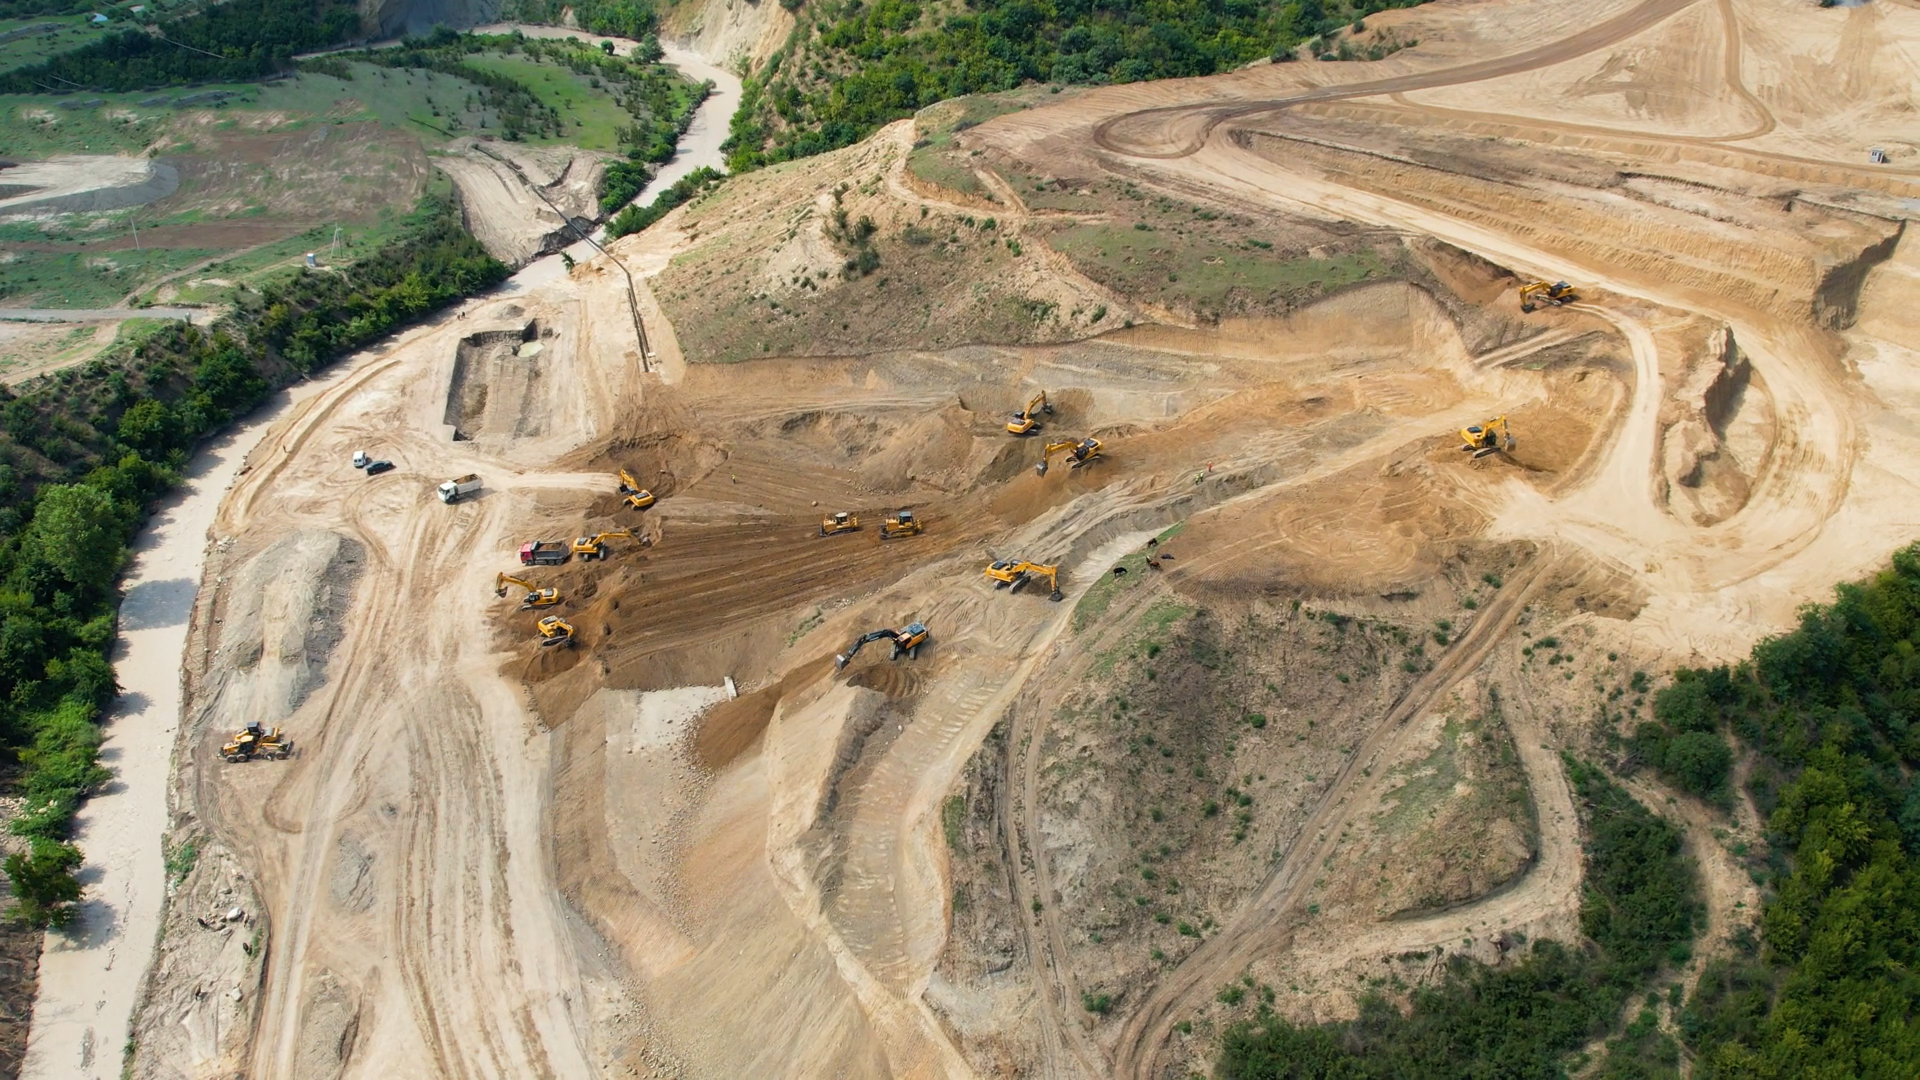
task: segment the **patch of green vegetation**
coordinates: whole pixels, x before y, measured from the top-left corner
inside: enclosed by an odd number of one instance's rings
[[[1731,807],[1732,795],[1727,783],[1732,763],[1732,752],[1721,732],[1724,722],[1720,703],[1734,699],[1730,673],[1725,667],[1702,672],[1683,669],[1674,682],[1654,695],[1652,719],[1640,724],[1632,733],[1631,746],[1634,755],[1652,765],[1667,780],[1683,790],[1724,808]]]
[[[1091,585],[1076,604],[1072,625],[1075,632],[1081,631],[1105,613],[1113,601],[1120,593],[1146,583],[1148,551],[1144,548],[1123,557],[1117,565],[1127,568],[1128,574],[1116,576],[1110,570]],[[1158,542],[1163,542],[1179,533],[1185,523],[1180,521],[1155,537]]]
[[[915,179],[968,197],[996,201],[990,191],[964,160],[948,152],[920,146],[909,153],[906,168]]]
[[[1697,706],[1758,752],[1749,788],[1766,819],[1776,861],[1761,922],[1762,941],[1708,967],[1679,1021],[1698,1077],[1905,1077],[1920,1074],[1920,919],[1920,724],[1920,544],[1893,553],[1890,567],[1866,581],[1840,585],[1833,604],[1803,608],[1795,631],[1765,640],[1737,667],[1679,673],[1666,698],[1666,723],[1693,724],[1685,715]]]
[[[624,109],[589,84],[589,78],[578,75],[566,68],[521,57],[483,53],[468,57],[465,62],[469,67],[509,78],[524,88],[561,120],[549,138],[590,149],[611,150],[619,145],[618,131],[631,120]]]
[[[139,290],[148,281],[209,258],[217,252],[199,249],[151,249],[141,250],[57,252],[14,250],[10,261],[0,264],[0,296],[15,306],[59,308],[100,308],[116,306],[124,297]]]
[[[1694,867],[1681,853],[1681,832],[1645,808],[1593,766],[1570,759],[1566,762],[1587,831],[1581,926],[1592,947],[1571,948],[1549,940],[1536,940],[1520,963],[1496,969],[1454,956],[1441,983],[1413,991],[1408,1012],[1380,995],[1362,998],[1359,1018],[1348,1023],[1296,1027],[1263,1006],[1254,1018],[1233,1024],[1223,1033],[1214,1072],[1217,1080],[1261,1080],[1284,1077],[1374,1078],[1418,1076],[1565,1077],[1567,1055],[1619,1026],[1625,1001],[1669,964],[1684,962],[1700,916]]]
[[[172,884],[177,884],[184,880],[195,866],[199,852],[198,842],[192,838],[168,851],[165,858],[165,866],[168,879]]]
[[[92,25],[85,17],[61,13],[57,15],[14,19],[0,19],[0,72],[11,71],[87,45],[107,34],[117,32],[120,27]]]
[[[1030,209],[1075,212],[1099,212],[1109,208],[1111,203],[1092,194],[1092,186],[1065,179],[1049,179],[1002,168],[1001,175]]]
[[[77,109],[70,106],[97,99],[43,94],[8,95],[0,106],[0,153],[11,157],[34,158],[63,153],[135,153],[146,149],[163,131],[167,118],[157,110],[137,108],[135,101],[143,95],[100,96],[100,105]]]
[[[956,794],[947,798],[942,805],[942,823],[944,835],[950,851],[961,854],[964,849],[964,822],[966,803],[964,795]]]
[[[609,240],[644,230],[672,210],[704,191],[709,191],[721,182],[723,175],[708,167],[698,168],[657,195],[645,208],[633,203],[614,216],[607,224],[606,232]]]
[[[1291,306],[1347,285],[1384,274],[1386,268],[1370,250],[1324,258],[1277,256],[1211,235],[1185,234],[1137,223],[1075,225],[1050,234],[1047,242],[1098,282],[1130,295],[1151,297],[1195,311],[1224,312],[1260,305]]]

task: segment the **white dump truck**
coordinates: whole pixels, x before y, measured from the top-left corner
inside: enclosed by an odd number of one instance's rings
[[[452,504],[480,490],[482,484],[477,474],[467,474],[442,483],[437,490],[440,499],[445,503]]]

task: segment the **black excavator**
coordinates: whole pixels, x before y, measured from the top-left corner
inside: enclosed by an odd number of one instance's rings
[[[914,622],[899,630],[883,628],[869,632],[856,639],[845,651],[835,657],[836,670],[844,669],[866,643],[889,638],[894,645],[889,659],[897,659],[904,654],[910,659],[914,658],[918,649],[925,641],[929,632],[924,623]]]

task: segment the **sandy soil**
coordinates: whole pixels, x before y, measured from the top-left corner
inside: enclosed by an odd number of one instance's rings
[[[1870,167],[1840,145],[1897,127],[1899,109],[1875,87],[1824,105],[1779,73],[1816,71],[1868,29],[1911,46],[1920,15],[1907,7],[1786,13],[1782,0],[1606,2],[1571,29],[1541,0],[1427,6],[1382,18],[1422,44],[1376,63],[1263,65],[1214,79],[1101,88],[962,132],[1004,238],[946,263],[889,246],[880,280],[832,282],[824,178],[836,167],[884,229],[976,212],[900,175],[904,132],[743,179],[613,249],[635,271],[662,365],[642,370],[618,270],[597,257],[566,276],[540,274],[367,358],[283,420],[220,508],[210,617],[195,627],[171,838],[204,851],[171,907],[134,1075],[376,1076],[1171,1076],[1206,1067],[1212,1035],[1236,1015],[1217,992],[1244,975],[1295,1016],[1338,1017],[1383,969],[1418,982],[1455,952],[1498,963],[1520,935],[1571,936],[1579,894],[1579,828],[1558,751],[1592,749],[1594,703],[1642,668],[1732,656],[1913,536],[1916,257],[1903,202],[1920,195],[1910,164]],[[1122,206],[1032,206],[1033,178],[1072,179],[1077,199],[1128,186],[1197,220],[1234,213],[1279,236],[1364,233],[1387,273],[1260,317],[1209,318],[1117,293],[1133,325],[1105,335],[944,341],[904,287],[947,267],[956,312],[1013,240]],[[1385,829],[1462,708],[1489,724],[1499,723],[1432,812],[1507,852],[1422,890],[1447,838]],[[725,366],[680,349],[710,329],[672,320],[745,273],[771,327],[794,305],[840,334]],[[533,620],[490,590],[520,543],[623,528],[609,561],[530,570],[577,631],[570,649],[534,645]],[[1181,745],[1128,743],[1106,696],[1174,677],[1207,682],[1211,712]],[[1753,904],[1711,810],[1674,807],[1709,875],[1709,954]],[[1057,403],[1047,434],[1100,437],[1102,461],[1034,475],[1040,448],[1002,427],[1036,387]],[[302,749],[292,761],[224,767],[212,752],[223,731],[256,714],[285,724]],[[979,572],[991,556],[1058,563],[1065,602],[995,591]],[[911,661],[871,647],[838,673],[829,658],[862,631],[920,620],[932,636]],[[1497,413],[1514,423],[1514,452],[1472,460],[1451,433]],[[1523,315],[1515,275],[1576,281],[1580,304]],[[1109,289],[1052,260],[1032,273],[1088,304]],[[910,505],[927,534],[883,544],[872,519]],[[453,507],[430,496],[438,479],[476,471],[485,493]],[[1475,791],[1525,782],[1528,813],[1477,808]],[[660,501],[632,512],[614,494],[616,468],[631,469]],[[1234,633],[1287,643],[1251,667],[1235,666]],[[844,508],[868,519],[854,535],[820,537],[819,516]],[[400,466],[370,480],[345,464],[363,446]],[[1141,545],[1176,523],[1159,569]],[[1880,53],[1859,71],[1912,83]],[[1116,867],[1159,891],[1127,898]],[[204,915],[240,906],[245,933]],[[730,678],[742,694],[693,712]]]

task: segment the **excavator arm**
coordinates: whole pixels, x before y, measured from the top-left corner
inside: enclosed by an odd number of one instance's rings
[[[1036,473],[1044,477],[1048,471],[1050,459],[1057,453],[1066,452],[1068,456],[1068,462],[1071,467],[1078,468],[1100,457],[1104,446],[1098,439],[1088,437],[1080,440],[1068,440],[1047,443],[1044,447],[1042,457],[1036,466]]]
[[[898,659],[903,653],[912,659],[928,636],[929,630],[923,623],[915,622],[898,630],[883,628],[871,631],[854,640],[846,650],[835,657],[836,670],[842,670],[867,643],[889,638],[893,644],[891,659]]]
[[[1048,401],[1046,393],[1043,389],[1035,395],[1021,412],[1014,414],[1006,425],[1006,429],[1009,433],[1019,435],[1033,434],[1040,430],[1039,416],[1043,413],[1050,416],[1055,411]]]
[[[522,610],[533,608],[550,606],[558,603],[560,599],[557,589],[551,587],[543,588],[523,579],[500,572],[496,577],[495,592],[496,596],[503,597],[507,595],[509,586],[517,586],[526,590],[522,603]]]

